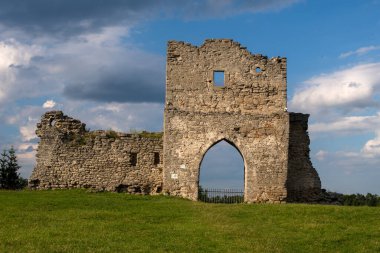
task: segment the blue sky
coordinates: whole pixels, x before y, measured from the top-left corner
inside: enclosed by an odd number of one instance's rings
[[[168,40],[181,40],[200,46],[206,38],[232,38],[248,48],[252,53],[259,53],[271,57],[280,56],[288,58],[288,107],[290,111],[310,113],[311,159],[321,178],[323,187],[330,190],[347,193],[380,193],[380,51],[380,0],[359,1],[261,0],[252,1],[226,0],[183,1],[173,0],[110,1],[92,0],[60,1],[40,0],[2,0],[0,4],[0,149],[15,146],[22,168],[22,176],[29,176],[33,167],[38,140],[34,133],[36,123],[45,111],[58,109],[73,117],[81,119],[92,129],[113,129],[126,132],[132,129],[161,130],[165,81],[165,66],[166,44]],[[205,156],[205,164],[217,163],[218,159],[230,151],[227,144],[219,144]],[[234,155],[228,162],[239,167],[239,156]]]

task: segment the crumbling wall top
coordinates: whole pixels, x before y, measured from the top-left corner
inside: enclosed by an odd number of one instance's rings
[[[92,131],[86,130],[86,124],[81,122],[81,121],[70,117],[66,115],[61,111],[49,111],[42,115],[40,123],[37,123],[37,128],[36,133],[38,137],[60,137],[65,139],[69,136],[73,136],[86,135],[87,137],[91,137],[101,139],[136,139],[134,140],[143,139],[162,139],[163,132],[152,132],[144,131],[128,133],[119,132],[112,130],[96,130]],[[75,138],[69,138],[70,141],[75,140]]]
[[[215,47],[220,48],[226,47],[230,48],[233,47],[243,51],[245,51],[246,54],[258,59],[268,59],[268,57],[261,54],[253,54],[246,48],[248,47],[243,46],[238,42],[237,42],[232,39],[206,39],[203,44],[199,46],[193,45],[191,43],[187,43],[183,41],[178,41],[172,40],[168,41],[168,58],[173,56],[169,54],[169,52],[173,52],[170,50],[179,47],[186,48],[186,47],[191,50],[199,50],[206,49],[211,47]],[[277,57],[273,57],[268,60],[270,60],[275,62],[279,62],[284,61],[286,62],[287,58],[278,56]]]
[[[66,134],[80,134],[86,132],[85,127],[86,125],[80,121],[64,115],[62,111],[49,111],[42,115],[41,120],[41,122],[37,124],[37,128],[36,133],[38,137],[41,137],[45,132],[50,130],[54,127],[58,132]]]
[[[229,39],[208,39],[199,47],[180,41],[168,41],[167,59],[166,109],[173,109],[185,111],[218,112],[226,112],[263,114],[283,112],[286,108],[287,91],[286,84],[286,58],[277,57],[269,59],[261,54],[253,54],[236,42]],[[221,84],[217,81],[219,75],[222,79]]]

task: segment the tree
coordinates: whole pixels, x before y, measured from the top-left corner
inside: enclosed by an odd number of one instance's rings
[[[0,161],[0,190],[2,187],[3,189],[6,184],[7,175],[7,171],[8,157],[5,148],[1,154]]]
[[[366,198],[366,204],[369,206],[377,206],[378,203],[378,199],[376,194],[367,193]]]
[[[17,162],[17,159],[13,145],[8,152],[8,155],[7,178],[8,188],[6,189],[15,189],[19,188],[19,175],[18,171],[20,168],[20,167]]]
[[[7,189],[16,189],[23,188],[25,185],[25,180],[20,177],[18,171],[20,167],[17,162],[17,158],[13,147],[11,147],[11,149],[7,151],[3,150],[0,160],[0,188]]]

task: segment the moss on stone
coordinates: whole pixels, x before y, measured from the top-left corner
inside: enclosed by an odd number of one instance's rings
[[[137,133],[138,135],[139,136],[145,138],[154,138],[158,139],[163,137],[163,132],[152,132],[142,131]]]
[[[117,139],[120,138],[117,132],[113,130],[107,130],[106,133],[106,137],[109,138]]]

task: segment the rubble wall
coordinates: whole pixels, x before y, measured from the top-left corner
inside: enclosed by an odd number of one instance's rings
[[[100,190],[117,191],[123,191],[134,193],[152,194],[161,192],[162,186],[162,133],[151,133],[127,134],[110,131],[86,131],[84,123],[66,116],[60,111],[46,112],[42,117],[41,121],[37,126],[36,132],[40,140],[37,152],[37,162],[29,181],[29,187],[40,189],[61,188],[92,188]]]

